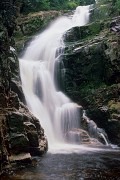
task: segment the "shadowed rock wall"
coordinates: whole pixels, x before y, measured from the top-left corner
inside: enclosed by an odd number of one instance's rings
[[[19,65],[17,56],[14,48],[15,44],[13,36],[13,33],[16,27],[16,19],[19,13],[20,1],[5,0],[1,0],[0,5],[0,174],[6,165],[11,164],[11,162],[16,161],[26,160],[26,159],[30,160],[31,155],[41,155],[47,151],[47,140],[44,134],[44,131],[40,124],[38,119],[34,117],[23,103],[25,101],[19,79]]]
[[[61,58],[64,62],[66,70],[65,80],[64,85],[65,83],[65,91],[71,99],[75,101],[80,104],[87,109],[88,115],[97,123],[98,127],[104,128],[108,135],[111,142],[116,144],[120,144],[120,39],[120,17],[117,17],[110,20],[98,21],[82,27],[75,27],[69,30],[64,36],[64,40],[66,45],[64,54]]]

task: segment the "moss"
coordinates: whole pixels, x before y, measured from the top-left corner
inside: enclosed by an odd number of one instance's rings
[[[105,23],[102,21],[96,21],[96,22],[88,24],[89,25],[81,26],[82,27],[76,26],[70,29],[65,33],[67,34],[64,34],[64,41],[66,45],[69,45],[73,43],[75,44],[75,43],[77,44],[79,42],[83,42],[87,40],[91,40],[92,39],[96,37],[94,36],[96,36],[106,28],[106,23]]]
[[[112,100],[108,102],[108,106],[111,112],[114,113],[119,113],[120,109],[120,102],[115,102],[115,100]]]

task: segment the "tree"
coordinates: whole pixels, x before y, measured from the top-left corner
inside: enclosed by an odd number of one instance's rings
[[[117,0],[115,4],[116,10],[117,8],[119,15],[120,13],[120,0]]]
[[[22,13],[26,13],[38,11],[43,10],[49,10],[50,8],[50,1],[48,0],[23,0],[22,7],[21,6],[21,11]]]

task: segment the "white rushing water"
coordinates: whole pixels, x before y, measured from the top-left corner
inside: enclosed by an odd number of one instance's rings
[[[28,106],[32,113],[39,119],[41,124],[44,129],[48,139],[49,147],[53,147],[57,143],[64,143],[64,137],[65,133],[71,129],[80,127],[80,118],[78,105],[74,103],[64,94],[57,89],[54,80],[55,64],[58,60],[58,56],[63,52],[57,49],[65,47],[63,42],[62,37],[65,31],[75,26],[81,26],[86,24],[89,20],[89,6],[78,6],[72,18],[68,17],[61,17],[56,20],[43,32],[39,35],[34,38],[34,39],[27,48],[22,58],[19,62],[20,64],[20,73],[22,82],[22,86],[26,100]]]

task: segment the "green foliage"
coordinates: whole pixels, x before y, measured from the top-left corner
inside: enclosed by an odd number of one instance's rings
[[[101,5],[106,4],[113,2],[113,0],[97,0],[98,4],[103,4]],[[116,0],[114,0],[114,1],[115,1]]]
[[[102,24],[99,22],[94,22],[96,23],[92,23],[90,27],[89,25],[89,30],[91,35],[93,36],[97,34],[99,34],[102,29]]]
[[[79,4],[79,0],[65,0],[67,1],[63,0],[50,0],[50,8],[53,9],[59,9],[57,10],[62,9],[75,9]]]
[[[26,13],[38,11],[45,10],[56,10],[71,9],[75,9],[77,6],[82,5],[86,5],[95,3],[95,0],[23,0],[22,7],[21,6],[21,11],[22,13]]]
[[[38,11],[43,10],[49,10],[50,8],[50,1],[48,0],[23,0],[22,7],[21,6],[21,11],[22,13],[26,13]]]
[[[68,2],[67,5],[67,9],[75,9],[77,5],[73,0],[72,2]]]
[[[120,11],[120,0],[117,0],[115,4],[116,8]]]
[[[79,4],[82,5],[88,5],[96,3],[95,2],[95,0],[79,0]]]

